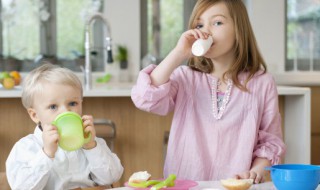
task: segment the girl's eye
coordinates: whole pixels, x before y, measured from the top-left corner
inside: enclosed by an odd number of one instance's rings
[[[75,102],[70,102],[69,105],[71,106],[75,106],[79,103]]]
[[[204,26],[201,24],[197,24],[195,28],[198,29],[202,28]]]
[[[213,25],[218,26],[224,24],[222,22],[218,21],[216,23],[215,21]]]
[[[49,109],[53,110],[57,109],[57,106],[55,105],[51,105],[50,104]]]

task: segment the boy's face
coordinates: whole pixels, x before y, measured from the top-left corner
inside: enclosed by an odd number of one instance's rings
[[[36,123],[47,124],[51,124],[58,114],[68,111],[75,112],[82,116],[82,104],[81,91],[74,87],[68,85],[56,84],[48,82],[43,83],[43,92],[37,92],[34,96],[34,100],[32,108],[28,108],[28,112],[32,120]]]

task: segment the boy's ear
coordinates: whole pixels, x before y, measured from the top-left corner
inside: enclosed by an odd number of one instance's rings
[[[27,111],[30,117],[36,124],[39,123],[40,120],[38,119],[36,111],[32,108],[28,108]]]

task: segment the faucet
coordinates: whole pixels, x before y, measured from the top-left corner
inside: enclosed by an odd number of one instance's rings
[[[99,18],[103,21],[107,34],[106,39],[105,37],[106,42],[107,58],[107,63],[112,63],[113,61],[112,55],[111,36],[110,27],[107,21],[104,17],[102,13],[98,13],[98,12],[90,16],[91,17],[87,20],[85,30],[85,45],[84,43],[85,49],[85,59],[84,76],[84,80],[85,90],[90,90],[92,87],[92,71],[90,57],[91,52],[90,51],[90,35],[89,37],[91,23],[97,19],[98,18]]]

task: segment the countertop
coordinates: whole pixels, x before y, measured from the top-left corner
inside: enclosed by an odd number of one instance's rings
[[[130,97],[131,93],[131,90],[134,84],[135,83],[108,83],[106,84],[95,84],[93,88],[90,90],[84,90],[84,97]],[[20,98],[22,93],[21,86],[17,86],[12,89],[9,90],[5,89],[0,85],[0,98]]]
[[[109,83],[105,84],[95,84],[92,90],[84,90],[84,97],[130,97],[131,93],[131,90],[134,84],[135,83]],[[310,92],[309,88],[298,87],[284,86],[278,86],[278,91],[279,95],[302,95]],[[0,98],[20,98],[21,96],[21,86],[17,86],[12,89],[8,90],[0,86]]]
[[[297,72],[291,71],[293,72],[276,73],[272,73],[276,82],[278,85],[293,86],[320,86],[320,71],[305,72],[301,71]]]

